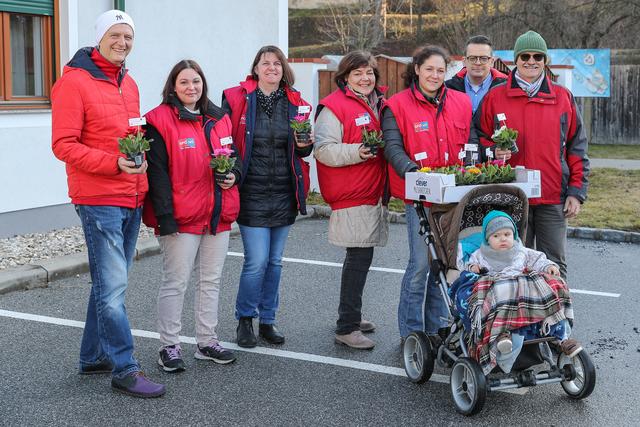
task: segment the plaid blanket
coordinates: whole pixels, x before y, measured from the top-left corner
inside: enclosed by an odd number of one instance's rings
[[[486,376],[496,366],[497,343],[496,339],[500,333],[540,322],[542,334],[548,332],[550,326],[564,319],[573,319],[572,303],[568,287],[562,279],[544,273],[531,273],[508,278],[500,278],[483,276],[476,282],[473,293],[468,301],[472,330],[467,336],[467,342],[470,353],[480,364]]]

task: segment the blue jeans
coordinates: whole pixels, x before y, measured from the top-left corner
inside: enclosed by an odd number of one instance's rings
[[[132,263],[141,220],[141,208],[132,209],[110,206],[100,206],[78,205],[76,208],[81,220],[88,250],[89,263],[92,285],[80,352],[80,367],[87,367],[109,359],[113,366],[113,376],[120,377],[139,370],[138,362],[133,358],[133,341],[125,307],[125,293],[128,283],[128,271]]]
[[[419,219],[415,209],[412,204],[406,204],[405,207],[409,247],[409,261],[402,280],[400,297],[398,309],[398,321],[400,336],[405,337],[415,331],[423,331],[429,334],[435,334],[439,328],[447,326],[448,310],[439,288],[436,284],[434,278],[429,273],[428,249],[423,237],[419,235]]]
[[[282,257],[290,225],[270,228],[264,227],[254,227],[239,225],[244,247],[244,262],[241,274],[238,292],[236,300],[236,319],[243,317],[260,317],[260,323],[267,324],[274,324],[279,301],[279,288],[282,266]]]

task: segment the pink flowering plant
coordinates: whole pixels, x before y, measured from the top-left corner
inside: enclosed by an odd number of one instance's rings
[[[139,168],[142,164],[144,160],[144,155],[143,153],[150,150],[150,143],[154,140],[145,138],[145,131],[138,126],[130,128],[129,129],[126,136],[122,138],[118,138],[118,143],[119,151],[127,156],[127,159],[135,162],[135,167]]]
[[[233,153],[232,149],[226,148],[218,148],[220,149],[215,149],[212,157],[210,161],[210,167],[216,172],[223,174],[230,172],[236,162],[236,158],[232,157]]]
[[[290,122],[290,126],[294,132],[301,134],[307,134],[311,133],[311,124],[308,115],[303,114],[299,114],[294,117]]]

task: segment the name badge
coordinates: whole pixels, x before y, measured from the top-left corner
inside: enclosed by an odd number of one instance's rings
[[[416,153],[415,156],[414,155],[416,161],[418,161],[423,160],[428,158],[426,157],[428,157],[426,152],[419,152],[421,153]]]
[[[466,151],[470,151],[477,152],[478,150],[478,145],[476,144],[466,144],[465,143],[464,148]]]
[[[299,113],[297,114],[305,114],[310,113],[311,109],[311,107],[307,105],[302,105],[304,106],[298,106],[297,112]]]
[[[361,126],[369,124],[371,122],[370,117],[368,113],[364,113],[363,115],[355,119],[355,122],[356,126]]]
[[[140,117],[138,118],[130,118],[128,121],[130,127],[134,127],[139,126],[146,125],[146,121],[145,117]]]
[[[229,145],[233,143],[232,137],[231,136],[227,136],[229,137],[221,138],[220,141],[221,145],[224,146]]]
[[[498,113],[497,116],[498,121],[505,121],[506,119],[506,115],[503,113]]]

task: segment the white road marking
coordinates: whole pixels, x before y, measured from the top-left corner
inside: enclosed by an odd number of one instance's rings
[[[323,364],[361,370],[395,376],[406,377],[405,369],[382,365],[318,355],[263,347],[247,348],[242,348],[233,343],[225,342],[221,342],[222,345],[230,349],[243,352],[266,355]],[[4,317],[32,321],[49,324],[82,328],[84,327],[84,322],[66,319],[26,313],[4,310],[0,309],[0,317]],[[131,329],[132,335],[144,338],[159,339],[159,333],[137,329]],[[449,384],[449,377],[441,374],[433,374],[430,381],[440,383]],[[181,342],[196,345],[196,340],[192,337],[180,336]],[[504,390],[507,392],[522,395],[527,393],[528,389],[520,389]]]
[[[341,263],[323,261],[304,259],[283,257],[282,260],[287,262],[316,265],[335,267],[342,268],[343,264]],[[616,298],[620,297],[620,293],[613,293],[578,289],[570,288],[572,294],[573,293]],[[396,269],[380,267],[370,267],[370,271],[375,271],[399,274],[405,274],[405,269]],[[244,257],[244,253],[234,252],[228,252],[228,256],[240,257]]]

